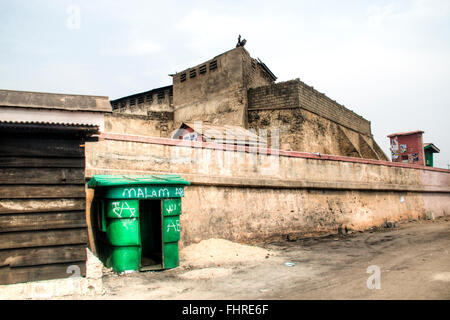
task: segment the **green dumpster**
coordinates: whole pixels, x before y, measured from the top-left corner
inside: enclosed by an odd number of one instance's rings
[[[101,258],[107,267],[112,267],[115,272],[122,272],[132,270],[138,270],[142,271],[174,268],[179,265],[178,241],[180,240],[180,227],[181,199],[184,195],[184,186],[191,184],[177,175],[94,175],[87,187],[95,189],[95,202],[98,209],[98,226],[105,242],[101,249]]]

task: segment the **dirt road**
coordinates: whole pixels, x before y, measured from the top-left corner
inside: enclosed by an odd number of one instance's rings
[[[253,262],[198,266],[194,268],[183,266],[170,270],[159,272],[134,273],[122,276],[109,275],[104,278],[105,294],[95,299],[450,299],[450,222],[447,217],[435,220],[401,223],[397,228],[383,228],[369,232],[348,234],[261,244],[259,246],[272,252],[267,258]],[[371,265],[372,270],[380,269],[379,288],[369,289],[367,282],[368,278],[377,274],[366,272]],[[293,262],[294,266],[286,266],[284,262]],[[374,280],[368,284],[376,285],[378,283]],[[84,297],[71,297],[77,299]]]

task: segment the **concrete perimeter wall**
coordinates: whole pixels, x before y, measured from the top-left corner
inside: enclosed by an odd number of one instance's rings
[[[104,126],[105,128],[104,132],[120,134],[139,135],[169,138],[172,134],[174,129],[173,124],[173,112],[166,112],[162,111],[160,112],[150,112],[146,115],[139,115],[115,113],[105,115],[104,121],[105,125]]]
[[[100,141],[86,143],[86,174],[88,179],[95,174],[125,174],[178,173],[193,184],[185,188],[185,196],[182,201],[182,246],[213,237],[246,242],[281,236],[336,231],[339,226],[346,226],[350,229],[360,230],[380,225],[387,220],[396,221],[404,219],[448,215],[450,211],[450,171],[374,160],[263,149],[259,155],[256,149],[235,150],[233,146],[227,146],[157,138],[109,134],[101,134]],[[88,194],[89,201],[93,194]]]

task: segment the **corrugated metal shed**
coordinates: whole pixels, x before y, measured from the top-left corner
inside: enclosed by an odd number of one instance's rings
[[[72,124],[62,123],[40,122],[13,121],[4,121],[0,120],[0,128],[4,131],[6,130],[11,131],[15,131],[19,130],[25,132],[63,132],[67,133],[74,132],[84,132],[84,134],[94,134],[98,133],[99,126],[92,124]]]
[[[228,125],[220,126],[208,124],[203,122],[199,124],[192,122],[184,122],[180,127],[173,137],[174,139],[193,140],[218,143],[254,146],[266,145],[267,143],[266,139],[260,137],[253,132],[239,126]],[[195,133],[195,138],[191,139],[185,135],[189,133]]]
[[[22,91],[0,90],[0,106],[9,107],[39,108],[44,109],[50,109],[74,111],[108,112],[111,112],[111,106],[109,102],[109,98],[105,96],[96,96],[82,95],[64,94],[33,92]]]

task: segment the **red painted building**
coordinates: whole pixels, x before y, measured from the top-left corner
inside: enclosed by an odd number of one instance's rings
[[[417,130],[418,131],[396,133],[389,135],[391,147],[390,146],[391,153],[391,157],[393,162],[399,162],[415,164],[421,165],[425,166],[425,160],[423,139],[422,137],[423,131]]]

